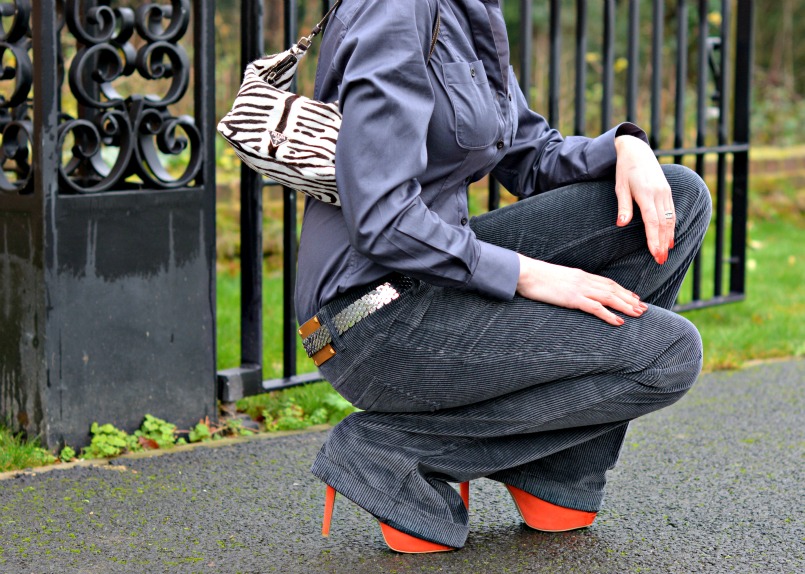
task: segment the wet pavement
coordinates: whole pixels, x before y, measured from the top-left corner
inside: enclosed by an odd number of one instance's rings
[[[526,529],[502,486],[484,479],[471,485],[471,532],[464,550],[434,555],[399,555],[388,550],[372,517],[339,496],[330,538],[320,537],[324,486],[307,471],[327,432],[323,431],[244,441],[143,458],[121,458],[106,464],[24,474],[0,481],[0,573],[218,572],[223,573],[402,573],[425,572],[464,573],[805,573],[805,360],[768,363],[740,370],[703,375],[694,389],[676,405],[632,422],[618,467],[611,473],[604,507],[591,529],[550,535]]]

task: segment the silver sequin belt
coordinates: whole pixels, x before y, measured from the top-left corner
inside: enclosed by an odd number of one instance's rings
[[[413,285],[412,280],[405,277],[388,281],[379,285],[353,302],[333,316],[332,323],[339,336],[347,331],[365,318],[399,298],[401,294]],[[337,353],[331,344],[333,339],[332,334],[328,326],[321,322],[318,314],[302,325],[298,331],[303,340],[303,345],[308,356],[312,358],[317,367],[333,357]]]

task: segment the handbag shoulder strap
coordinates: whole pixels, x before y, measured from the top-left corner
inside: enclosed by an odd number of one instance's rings
[[[336,0],[318,23],[312,29],[308,36],[304,36],[297,42],[296,47],[299,52],[305,52],[310,46],[314,37],[323,31],[331,16],[342,2],[342,0]],[[438,0],[436,1],[437,12],[436,19],[432,35],[432,39],[429,53],[427,58],[426,65],[428,64],[435,49],[440,29],[440,8]]]
[[[342,2],[342,0],[336,0],[318,23],[314,26],[309,35],[300,39],[297,45],[301,47],[303,51],[309,47],[312,41],[312,39],[324,29],[330,17]]]
[[[426,63],[427,66],[435,49],[440,29],[440,7],[439,0],[437,0],[436,4],[436,8],[437,12],[434,27],[432,34],[432,39],[430,49]]]

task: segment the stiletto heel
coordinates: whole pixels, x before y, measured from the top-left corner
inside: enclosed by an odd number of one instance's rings
[[[469,480],[464,482],[460,483],[460,494],[463,501],[468,511],[469,509],[469,497],[470,493],[469,488]]]
[[[418,538],[400,531],[384,523],[379,522],[383,538],[390,549],[402,553],[424,553],[439,552],[455,550],[454,548]],[[329,534],[335,499],[337,492],[333,487],[326,485],[325,502],[322,530],[322,535],[326,538]]]
[[[568,508],[552,504],[513,486],[505,485],[526,525],[534,529],[547,532],[560,532],[584,528],[592,525],[596,517],[597,513]]]
[[[322,528],[322,537],[328,537],[329,535],[330,527],[332,516],[336,493],[335,489],[328,485],[326,486],[324,516]]]

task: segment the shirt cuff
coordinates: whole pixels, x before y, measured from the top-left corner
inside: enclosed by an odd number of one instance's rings
[[[597,179],[605,177],[609,175],[616,162],[617,157],[615,149],[614,141],[616,137],[624,135],[630,135],[636,137],[649,144],[648,138],[645,132],[636,125],[630,122],[623,122],[597,137],[591,141],[586,151],[586,156],[588,164],[588,176],[592,179]]]
[[[503,300],[509,300],[513,299],[519,279],[520,269],[519,258],[515,252],[480,240],[480,256],[474,272],[466,286],[484,295]]]

